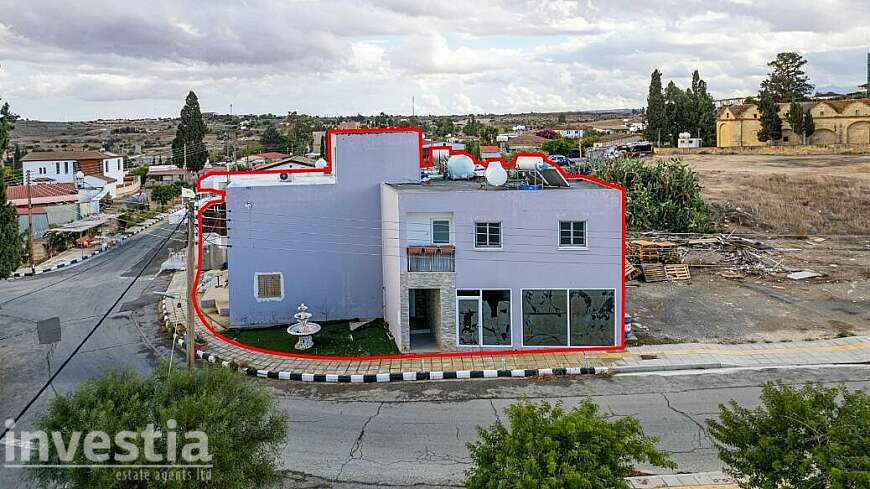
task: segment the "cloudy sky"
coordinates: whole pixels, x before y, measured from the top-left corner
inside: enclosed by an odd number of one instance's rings
[[[649,73],[658,66],[666,78],[685,86],[693,69],[699,69],[716,98],[754,93],[767,71],[765,63],[781,50],[799,51],[810,61],[807,69],[818,88],[853,89],[866,79],[866,53],[870,48],[870,11],[865,0],[712,1],[624,0],[590,1],[544,0],[255,0],[241,1],[219,0],[0,0],[0,93],[22,117],[56,120],[177,115],[188,89],[195,90],[205,111],[245,113],[285,113],[289,110],[319,114],[410,113],[412,95],[419,114],[578,110],[644,106]]]

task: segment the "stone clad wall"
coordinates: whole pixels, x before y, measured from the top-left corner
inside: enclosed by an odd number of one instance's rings
[[[455,274],[451,272],[401,272],[400,277],[400,300],[401,338],[396,338],[401,351],[406,352],[410,350],[410,318],[409,289],[438,289],[440,302],[438,309],[440,313],[440,324],[432,330],[441,351],[457,351],[455,297],[456,299]]]

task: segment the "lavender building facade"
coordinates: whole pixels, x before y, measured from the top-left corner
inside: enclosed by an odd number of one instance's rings
[[[229,243],[230,321],[234,327],[251,327],[292,322],[297,305],[304,302],[317,320],[383,317],[400,351],[451,351],[564,347],[619,347],[623,312],[623,204],[621,191],[584,180],[556,187],[527,188],[492,187],[473,180],[456,181],[437,179],[421,182],[419,133],[411,130],[382,133],[332,133],[330,142],[332,167],[331,174],[234,176],[226,189]]]

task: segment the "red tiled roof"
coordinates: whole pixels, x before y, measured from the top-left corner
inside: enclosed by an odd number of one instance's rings
[[[111,158],[97,151],[35,151],[27,154],[21,160],[26,162],[35,161],[53,161],[58,160],[62,161],[67,160],[87,160]]]
[[[186,175],[186,170],[182,168],[176,168],[172,169],[149,169],[147,176],[161,176],[182,175]]]
[[[253,155],[253,156],[262,158],[272,160],[287,158],[289,155],[284,153],[276,152],[264,152]]]
[[[36,199],[40,198],[64,196],[73,196],[77,198],[78,192],[74,183],[59,183],[57,184],[39,184],[31,185],[31,199]],[[7,200],[14,200],[27,199],[27,185],[7,186]]]
[[[493,146],[487,145],[485,146],[480,146],[480,152],[493,153],[501,152],[499,146]]]

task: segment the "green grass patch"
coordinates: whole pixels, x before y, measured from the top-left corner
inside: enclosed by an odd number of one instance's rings
[[[318,322],[321,326],[321,331],[313,336],[315,347],[302,351],[294,349],[296,338],[286,332],[288,325],[259,329],[232,329],[225,334],[238,342],[254,347],[276,351],[320,355],[349,356],[368,356],[394,354],[399,353],[394,341],[390,337],[387,332],[386,326],[382,319],[377,319],[355,331],[351,332],[349,328],[350,321],[336,321]]]

